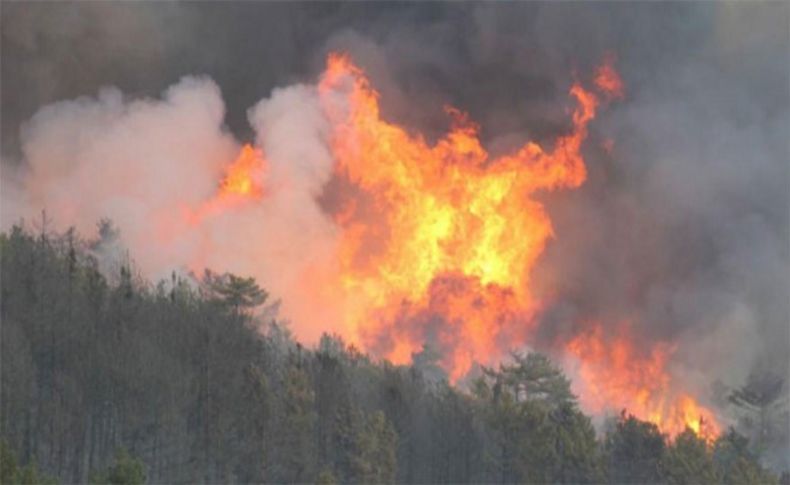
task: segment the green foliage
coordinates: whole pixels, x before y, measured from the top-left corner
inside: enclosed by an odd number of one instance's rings
[[[24,484],[27,485],[53,485],[58,482],[51,477],[41,474],[35,464],[31,462],[24,466],[20,466],[17,461],[16,455],[4,440],[0,440],[0,485]]]
[[[246,278],[228,273],[221,275],[217,275],[206,269],[203,279],[203,284],[210,298],[223,304],[237,312],[252,309],[264,303],[268,296],[268,294],[258,286],[254,279],[250,277]]]
[[[715,441],[713,449],[713,461],[718,471],[720,483],[731,484],[767,484],[778,483],[778,478],[763,468],[755,455],[748,449],[748,440],[731,428]]]
[[[245,380],[243,394],[243,400],[247,405],[247,409],[241,417],[239,423],[240,429],[244,429],[249,437],[249,445],[239,450],[239,464],[236,471],[240,481],[247,483],[263,481],[266,474],[266,467],[269,453],[265,446],[270,439],[269,425],[272,414],[272,402],[274,398],[271,393],[271,385],[266,374],[258,365],[250,364],[245,370]]]
[[[222,481],[231,476],[245,455],[234,448],[240,435],[254,439],[243,420],[250,414],[246,408],[244,369],[253,364],[262,365],[261,341],[248,316],[230,313],[223,306],[200,295],[194,284],[175,278],[171,287],[163,284],[151,289],[145,282],[114,271],[116,261],[105,246],[107,242],[83,241],[71,232],[64,237],[49,233],[39,238],[17,226],[4,235],[0,247],[3,281],[0,299],[0,383],[3,402],[0,411],[0,427],[21,456],[34,457],[42,469],[68,483],[85,483],[91,469],[104,469],[112,463],[118,445],[143,450],[161,460],[146,464],[152,481]],[[106,277],[99,267],[111,269]]]
[[[601,483],[606,475],[600,447],[590,419],[578,410],[570,406],[563,406],[551,412],[548,417],[550,425],[554,460],[552,464],[552,468],[547,475],[551,482],[558,483]]]
[[[0,443],[0,483],[5,484],[15,483],[17,480],[17,476],[19,469],[17,464],[16,457],[12,450],[10,450],[4,439]]]
[[[672,444],[668,447],[661,466],[663,477],[668,484],[711,484],[718,483],[718,477],[714,468],[711,452],[707,443],[704,439],[696,435],[694,431],[688,428],[683,432],[676,436]]]
[[[351,462],[353,473],[351,481],[355,483],[392,483],[395,477],[396,455],[397,434],[383,412],[377,411],[367,417],[358,428],[354,436]]]
[[[144,464],[139,460],[134,458],[122,447],[117,454],[114,462],[106,471],[99,473],[92,474],[90,481],[92,485],[141,485],[145,483],[146,479]]]
[[[554,483],[593,483],[602,481],[604,473],[599,445],[591,421],[578,410],[567,379],[557,367],[544,355],[532,353],[524,355],[514,354],[514,364],[503,364],[498,371],[486,368],[484,377],[472,384],[473,395],[484,404],[482,411],[489,429],[491,442],[496,445],[489,451],[488,460],[492,480],[504,482]]]
[[[318,475],[316,481],[317,485],[337,485],[338,483],[337,479],[330,469],[323,469]]]
[[[515,401],[534,401],[543,403],[554,408],[565,406],[575,406],[575,398],[570,389],[570,382],[558,367],[552,363],[548,357],[542,354],[536,353],[520,354],[514,353],[512,364],[501,364],[499,371],[485,369],[485,374],[493,384],[493,392],[498,399],[503,393]]]
[[[608,463],[609,478],[612,483],[658,483],[661,479],[661,465],[666,449],[664,437],[655,424],[642,421],[624,412],[616,423],[613,430],[606,434],[604,445]]]
[[[67,483],[195,483],[465,483],[600,483],[608,480],[614,483],[772,483],[777,479],[761,466],[746,438],[729,431],[710,447],[688,431],[668,445],[655,426],[624,415],[600,442],[589,419],[578,408],[567,378],[544,354],[518,354],[497,369],[485,369],[469,388],[448,386],[434,352],[426,347],[409,367],[378,363],[337,337],[324,336],[316,350],[302,349],[283,322],[257,320],[251,310],[267,297],[252,279],[211,273],[200,281],[176,275],[153,286],[134,275],[132,262],[117,251],[117,231],[105,221],[96,240],[81,240],[73,230],[61,236],[45,231],[34,234],[17,227],[0,236],[3,283],[0,287],[0,392],[0,430],[13,447],[0,445],[0,482],[5,483],[47,483],[37,467]],[[139,452],[134,459],[118,447]],[[25,467],[15,460],[24,456]]]
[[[313,436],[316,417],[314,409],[315,395],[308,375],[299,364],[295,363],[288,368],[284,385],[284,396],[281,434],[278,439],[278,460],[282,466],[280,472],[287,482],[301,483],[315,480],[315,453]]]

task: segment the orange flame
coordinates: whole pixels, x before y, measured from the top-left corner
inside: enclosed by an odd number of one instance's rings
[[[231,165],[227,167],[224,180],[221,182],[218,196],[221,197],[233,194],[242,196],[259,197],[263,195],[263,190],[261,181],[264,165],[262,151],[248,144],[243,146],[241,152],[235,161]]]
[[[527,344],[540,305],[530,290],[531,271],[554,232],[543,204],[534,198],[536,192],[578,187],[586,180],[586,169],[580,150],[600,101],[597,95],[575,83],[568,92],[575,101],[569,132],[555,140],[550,150],[530,141],[511,153],[492,158],[481,144],[478,127],[465,113],[448,106],[452,129],[433,145],[381,117],[377,94],[361,69],[345,55],[331,54],[318,87],[319,98],[330,125],[330,147],[335,161],[334,176],[353,189],[342,192],[331,212],[340,233],[334,256],[338,267],[313,269],[321,277],[303,276],[300,288],[312,295],[332,295],[345,319],[344,338],[396,363],[408,363],[427,341],[440,347],[443,365],[454,383],[476,364],[494,365],[506,351]],[[588,411],[600,413],[617,402],[637,416],[657,423],[665,432],[676,433],[688,426],[700,433],[718,433],[718,425],[709,411],[684,392],[673,393],[666,365],[674,349],[659,344],[644,356],[635,352],[632,336],[626,331],[616,338],[604,339],[600,325],[568,342],[564,349],[579,360],[580,403]],[[195,222],[244,201],[265,197],[262,182],[265,163],[262,152],[247,145],[227,170],[216,195],[191,216]],[[609,56],[593,78],[597,89],[607,99],[623,97],[623,84]]]
[[[600,90],[610,99],[624,98],[624,84],[620,76],[613,66],[615,58],[611,53],[604,58],[604,62],[596,69],[594,80],[596,87]]]
[[[219,184],[215,194],[197,208],[186,207],[182,208],[184,219],[187,225],[196,226],[204,222],[206,218],[219,215],[242,202],[249,199],[260,199],[263,195],[263,180],[266,164],[261,150],[245,143],[236,159],[226,167],[223,179]],[[192,263],[193,269],[199,269],[199,262]],[[174,232],[165,230],[159,232],[170,233]]]
[[[260,199],[264,196],[263,183],[266,167],[266,163],[261,149],[245,143],[236,159],[225,168],[224,175],[215,192],[212,196],[197,207],[183,206],[178,208],[178,214],[175,218],[167,217],[158,226],[157,237],[166,242],[174,240],[180,232],[200,226],[210,219],[221,216],[231,210],[252,200]],[[206,255],[211,253],[213,249],[210,238],[204,238],[199,250],[192,257],[188,265],[190,270],[199,273],[205,268]]]
[[[427,327],[433,327],[434,338],[450,352],[443,363],[454,380],[467,372],[474,361],[491,363],[505,345],[523,345],[536,304],[529,289],[529,272],[554,232],[542,204],[530,197],[538,191],[578,187],[587,177],[580,149],[599,101],[595,95],[576,84],[569,91],[577,103],[571,132],[557,140],[550,151],[531,141],[513,153],[492,159],[479,142],[478,127],[457,109],[447,109],[454,122],[450,131],[433,146],[380,117],[377,92],[372,89],[363,72],[344,55],[332,54],[318,89],[333,126],[332,150],[336,158],[336,174],[358,187],[365,196],[347,199],[335,220],[344,229],[338,253],[341,266],[340,284],[354,302],[350,316],[353,331],[378,352],[402,363],[428,339]],[[442,321],[444,325],[433,325],[427,321]],[[347,103],[338,102],[338,92]]]
[[[589,412],[600,414],[613,408],[623,408],[640,419],[655,423],[665,433],[676,435],[688,427],[699,435],[710,439],[720,434],[720,428],[712,411],[699,404],[689,393],[675,391],[672,387],[672,380],[667,370],[668,360],[674,351],[674,347],[664,344],[656,345],[645,354],[638,352],[628,323],[621,325],[617,336],[604,336],[602,325],[596,324],[565,344],[565,351],[578,359],[578,370],[574,382],[582,407]]]

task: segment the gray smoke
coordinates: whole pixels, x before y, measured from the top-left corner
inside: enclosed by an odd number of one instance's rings
[[[790,351],[790,116],[789,67],[790,7],[786,2],[734,3],[520,3],[492,4],[254,3],[63,3],[49,4],[5,3],[2,8],[2,111],[3,205],[13,208],[21,196],[12,166],[27,170],[19,128],[47,103],[96,93],[104,85],[114,85],[129,97],[156,96],[184,75],[206,74],[218,85],[227,107],[223,120],[239,140],[253,139],[246,111],[277,86],[314,79],[328,50],[345,49],[368,73],[381,95],[384,116],[432,139],[446,129],[445,103],[461,107],[482,125],[482,137],[491,151],[505,150],[530,139],[547,142],[568,128],[565,91],[573,76],[585,76],[610,51],[626,84],[626,99],[605,109],[594,123],[585,151],[590,178],[580,190],[544,195],[557,234],[533,273],[538,293],[550,304],[541,319],[538,348],[572,336],[589,318],[611,326],[628,319],[645,341],[671,341],[679,344],[673,363],[699,389],[718,379],[731,386],[743,385],[750,373],[768,370],[787,376]],[[601,147],[607,139],[614,143],[610,152]],[[112,90],[106,103],[121,95]]]

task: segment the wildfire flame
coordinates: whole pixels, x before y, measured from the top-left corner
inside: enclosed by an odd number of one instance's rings
[[[624,323],[620,327],[617,335],[605,338],[601,324],[594,324],[564,345],[567,353],[578,359],[577,378],[574,382],[582,407],[591,412],[600,414],[606,411],[615,403],[640,419],[655,423],[664,432],[674,436],[689,427],[698,435],[710,439],[720,434],[720,428],[712,412],[701,405],[690,394],[674,391],[667,367],[668,360],[674,351],[674,347],[666,344],[656,345],[645,354],[636,351],[630,324]]]
[[[220,186],[219,197],[235,194],[241,196],[258,197],[262,196],[263,192],[262,184],[261,180],[263,176],[262,172],[265,165],[263,158],[262,150],[256,148],[248,144],[243,146],[241,152],[236,160],[227,168],[225,177]]]
[[[331,55],[319,89],[334,127],[332,145],[337,173],[365,193],[364,200],[350,198],[336,215],[336,221],[343,229],[339,251],[342,287],[355,297],[355,307],[350,317],[363,341],[395,362],[406,362],[428,339],[428,327],[444,349],[450,349],[443,362],[454,380],[468,372],[473,361],[489,363],[497,358],[503,342],[513,345],[522,344],[536,304],[530,292],[529,272],[552,235],[552,225],[541,204],[529,196],[538,191],[578,187],[587,175],[579,150],[597,106],[597,98],[576,83],[569,92],[577,101],[571,132],[557,140],[551,152],[530,141],[513,153],[492,159],[478,141],[478,126],[457,109],[447,109],[454,122],[451,131],[433,145],[380,118],[377,94],[359,69],[344,55]],[[338,106],[333,95],[343,93],[350,104]],[[441,319],[442,325],[430,324]]]
[[[263,195],[263,179],[266,165],[262,150],[245,143],[236,159],[226,167],[224,176],[212,198],[205,202],[198,209],[192,209],[188,207],[183,208],[184,217],[188,224],[195,226],[201,224],[206,218],[219,215],[237,205],[251,199],[260,199]],[[201,265],[196,261],[192,266],[195,270]]]
[[[613,66],[614,62],[614,56],[609,53],[604,61],[596,70],[594,81],[595,85],[610,99],[618,98],[621,99],[624,97],[624,85],[619,75]]]
[[[575,103],[568,133],[556,139],[550,149],[530,141],[511,153],[492,158],[479,140],[479,126],[457,108],[446,108],[452,122],[450,131],[434,144],[381,118],[377,94],[362,71],[345,55],[331,53],[316,92],[330,126],[329,141],[335,165],[333,176],[354,189],[342,192],[330,211],[339,234],[335,252],[336,268],[328,279],[303,278],[315,295],[331,287],[343,302],[347,339],[397,363],[407,363],[428,341],[442,348],[442,364],[454,382],[469,372],[475,362],[488,365],[498,362],[509,349],[527,344],[540,306],[530,288],[530,272],[553,234],[553,226],[542,204],[533,197],[537,192],[577,188],[586,180],[586,169],[580,150],[600,101],[623,97],[623,84],[609,57],[593,76],[598,95],[576,83],[568,90]],[[719,433],[712,414],[686,393],[671,394],[672,383],[665,367],[673,349],[658,345],[644,357],[634,351],[630,333],[606,341],[599,325],[567,343],[564,349],[579,360],[580,402],[587,411],[602,412],[614,402],[674,434],[689,426],[699,433]],[[263,152],[248,145],[229,167],[215,197],[191,216],[198,220],[226,209],[238,199],[265,198],[262,181],[265,164]]]

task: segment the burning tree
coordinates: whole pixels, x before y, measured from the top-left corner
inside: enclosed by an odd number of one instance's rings
[[[250,277],[245,278],[229,273],[218,275],[206,269],[201,284],[202,289],[209,298],[214,300],[229,308],[236,313],[249,311],[263,304],[266,300],[268,296],[267,292],[261,289],[256,282],[254,278]]]

